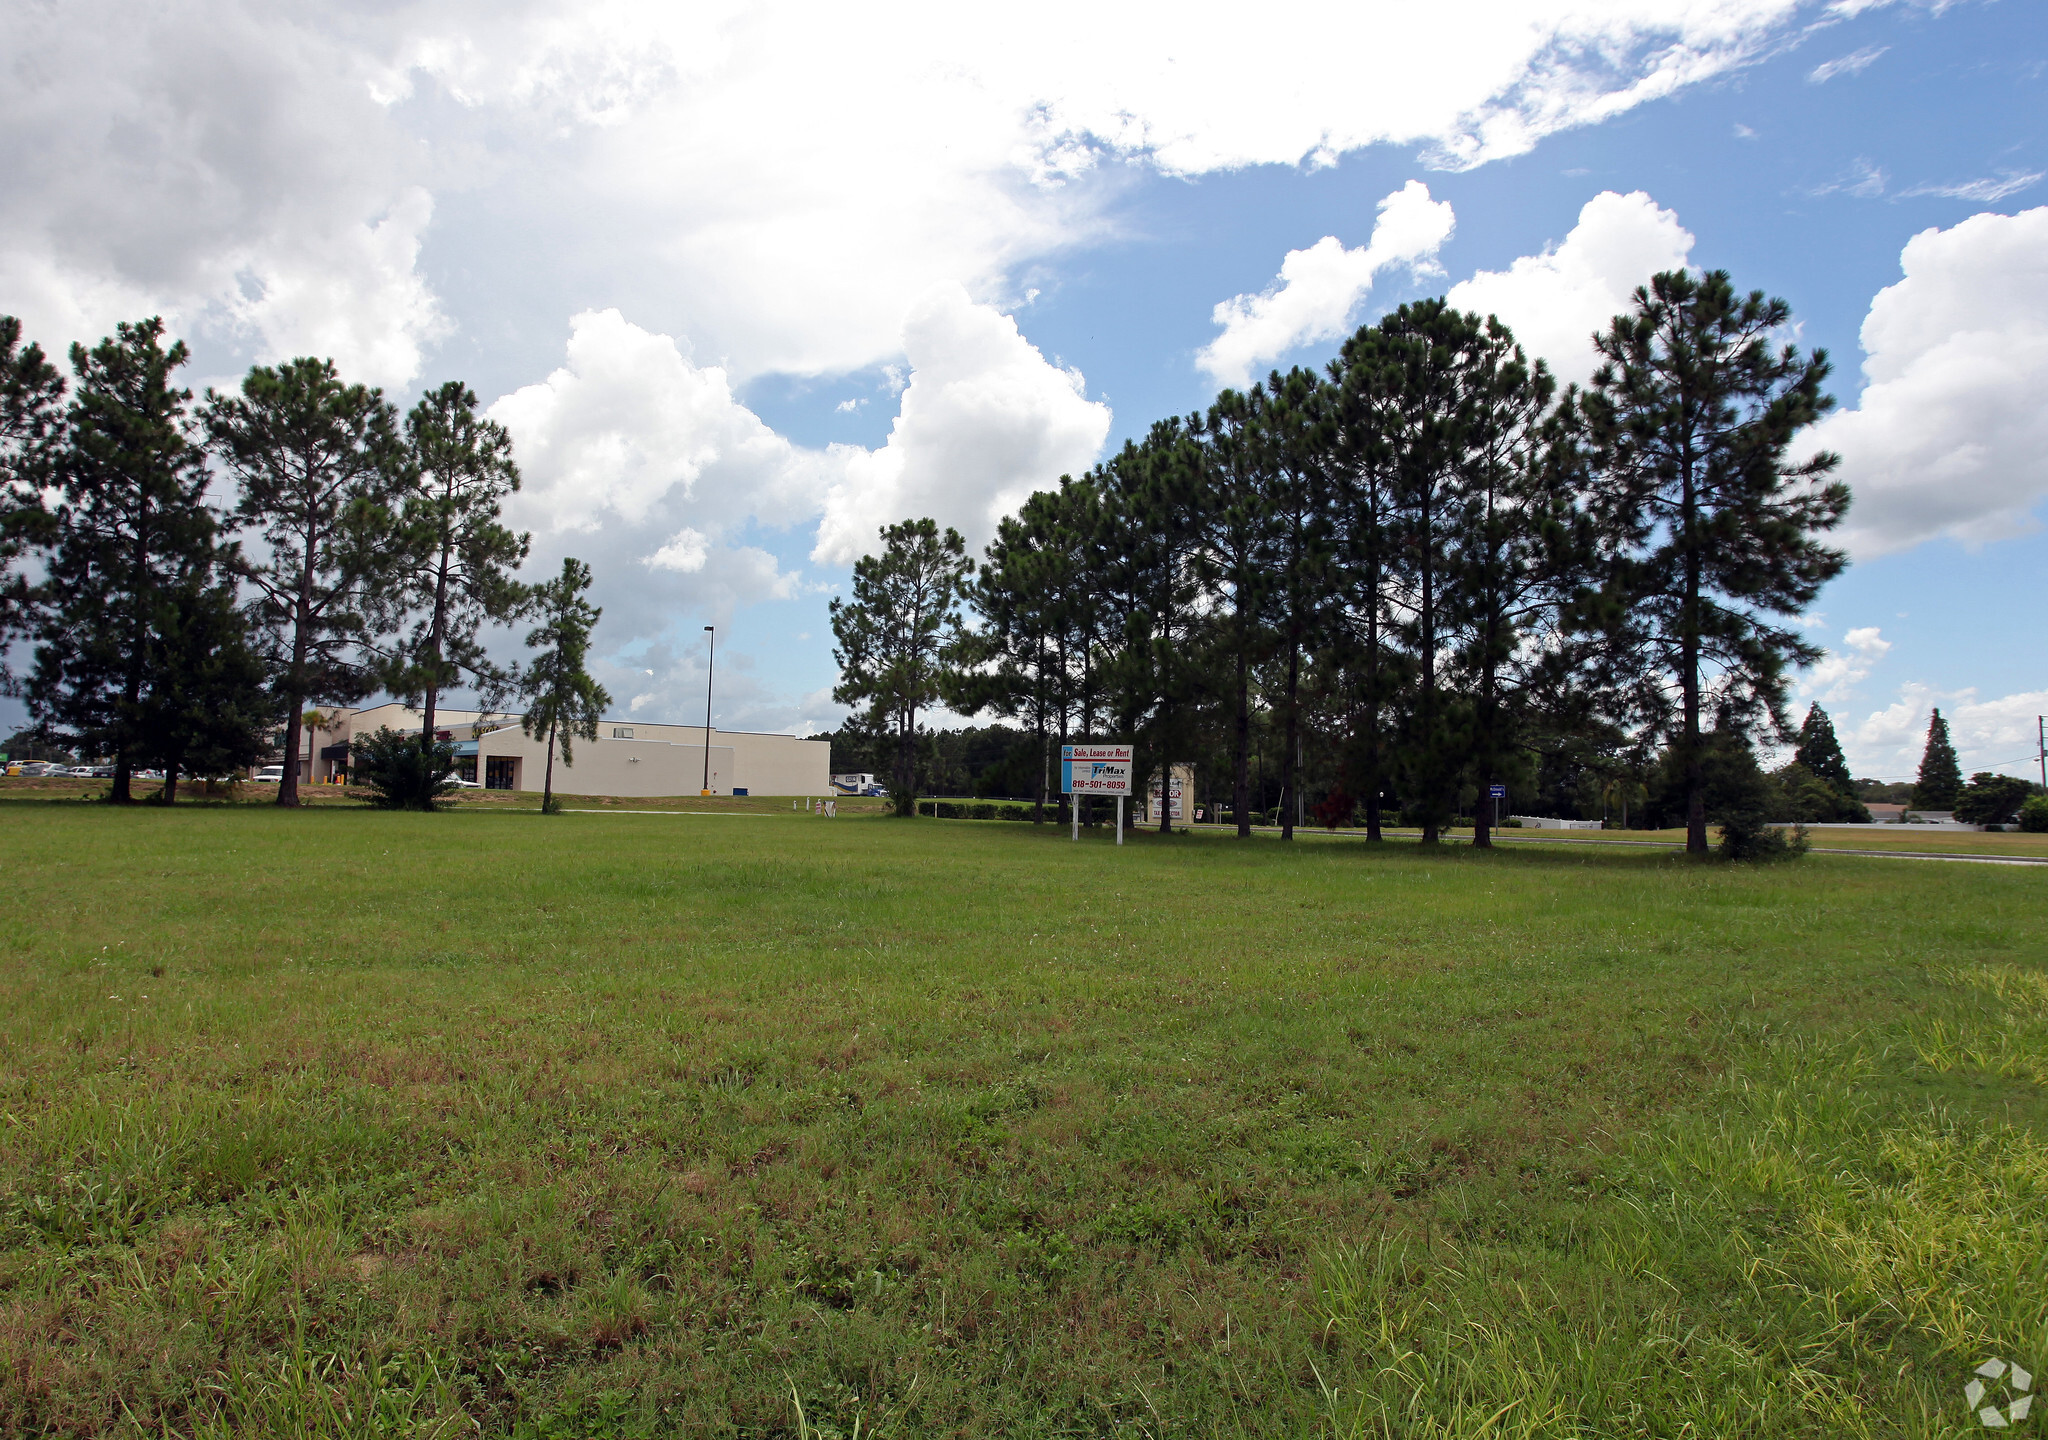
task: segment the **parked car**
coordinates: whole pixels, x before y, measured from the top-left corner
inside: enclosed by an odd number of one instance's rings
[[[10,765],[8,774],[17,774],[25,778],[46,776],[55,773],[64,773],[64,767],[51,762],[29,761],[21,763],[18,767]]]
[[[450,782],[455,788],[468,789],[486,788],[478,782],[457,776],[450,776]]]
[[[258,783],[281,783],[284,777],[284,769],[282,765],[267,765],[258,769],[253,777],[254,781]]]

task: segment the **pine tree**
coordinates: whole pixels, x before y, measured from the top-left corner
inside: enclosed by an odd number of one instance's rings
[[[1583,402],[1600,488],[1597,500],[1604,533],[1615,542],[1625,611],[1617,620],[1641,682],[1635,695],[1645,723],[1670,735],[1686,776],[1688,853],[1708,853],[1702,709],[1724,715],[1732,733],[1746,736],[1762,720],[1787,729],[1783,708],[1789,670],[1818,660],[1819,652],[1781,618],[1798,614],[1847,562],[1817,537],[1839,523],[1850,502],[1847,486],[1826,480],[1839,461],[1825,451],[1793,464],[1786,457],[1797,434],[1833,407],[1821,388],[1831,368],[1823,351],[1803,357],[1795,346],[1773,347],[1792,319],[1788,305],[1757,292],[1738,298],[1726,273],[1671,271],[1636,291],[1633,309],[1595,339],[1603,361]]]
[[[835,703],[867,706],[865,722],[871,729],[892,731],[896,746],[891,798],[898,816],[914,814],[919,711],[939,702],[955,684],[951,672],[960,630],[959,603],[971,567],[961,535],[949,527],[942,534],[933,520],[925,518],[882,527],[883,554],[864,557],[855,564],[849,600],[833,599],[829,608],[841,678],[832,695]]]
[[[1515,769],[1532,711],[1564,687],[1575,657],[1566,625],[1567,608],[1589,576],[1591,540],[1570,483],[1578,477],[1568,461],[1569,414],[1553,411],[1554,382],[1542,360],[1530,363],[1505,326],[1490,317],[1478,330],[1467,371],[1458,500],[1461,517],[1448,555],[1455,579],[1446,608],[1456,636],[1455,671],[1472,708],[1469,772],[1478,794],[1474,812],[1474,846],[1489,847],[1490,787]]]
[[[1267,492],[1263,508],[1268,519],[1257,556],[1268,573],[1267,596],[1278,692],[1273,698],[1282,733],[1280,838],[1292,840],[1296,815],[1301,811],[1302,687],[1304,661],[1325,648],[1336,611],[1333,575],[1335,544],[1326,457],[1331,447],[1332,400],[1313,372],[1298,367],[1283,376],[1277,371],[1251,392],[1261,480]]]
[[[1396,486],[1392,525],[1399,583],[1406,593],[1401,632],[1414,670],[1398,742],[1403,806],[1419,813],[1424,844],[1435,844],[1452,817],[1470,749],[1468,708],[1447,681],[1444,656],[1453,634],[1460,574],[1452,556],[1462,527],[1462,470],[1466,455],[1470,374],[1482,338],[1476,318],[1453,310],[1439,299],[1402,306],[1378,324],[1387,385],[1394,398],[1388,414]]]
[[[16,317],[0,315],[0,644],[19,636],[30,619],[30,587],[15,565],[28,550],[46,544],[53,538],[54,517],[43,503],[43,491],[52,484],[64,446],[65,420],[62,405],[66,382],[36,343],[21,344],[21,323]]]
[[[1207,630],[1221,669],[1227,670],[1230,711],[1229,755],[1232,809],[1239,838],[1252,835],[1249,799],[1252,676],[1272,642],[1268,620],[1273,578],[1266,561],[1272,524],[1269,489],[1263,482],[1261,437],[1253,404],[1245,394],[1228,389],[1221,394],[1198,426],[1197,438],[1204,448],[1203,477],[1208,499],[1200,514],[1193,552],[1199,586],[1217,601]]]
[[[1924,751],[1912,797],[1912,807],[1917,810],[1953,811],[1962,790],[1962,780],[1957,753],[1950,740],[1948,725],[1937,707],[1932,713]]]
[[[1099,582],[1107,612],[1105,673],[1113,722],[1134,745],[1133,785],[1158,777],[1163,801],[1169,795],[1173,765],[1191,753],[1204,679],[1197,637],[1206,619],[1195,556],[1204,502],[1204,458],[1194,424],[1176,417],[1154,423],[1143,442],[1128,442],[1118,455],[1095,472],[1101,502],[1099,527],[1090,544],[1086,563]],[[1171,804],[1162,803],[1160,829],[1171,830]]]
[[[520,689],[526,703],[521,724],[526,735],[546,738],[547,748],[542,813],[553,813],[552,768],[558,742],[565,764],[573,764],[573,739],[596,740],[603,710],[611,703],[609,693],[586,671],[591,634],[602,613],[584,598],[593,581],[589,565],[567,557],[558,577],[533,588],[533,601],[542,623],[527,636],[527,645],[541,652],[525,670]]]
[[[1392,771],[1390,721],[1410,669],[1397,637],[1399,457],[1401,374],[1387,359],[1378,327],[1367,325],[1346,342],[1338,359],[1329,365],[1334,422],[1329,459],[1333,527],[1336,533],[1334,659],[1338,663],[1353,787],[1363,793],[1368,840],[1383,840],[1383,799]]]
[[[119,328],[91,351],[74,344],[71,359],[77,382],[67,420],[68,438],[55,475],[61,495],[39,617],[35,669],[26,687],[30,709],[39,722],[71,730],[84,754],[113,757],[112,803],[130,803],[132,770],[164,743],[152,718],[152,691],[165,682],[175,657],[165,639],[178,633],[177,612],[194,594],[208,589],[216,559],[217,519],[204,500],[208,482],[204,451],[186,414],[191,392],[173,388],[169,378],[189,357],[182,341],[163,347],[163,322],[155,318]]]
[[[270,749],[270,733],[279,718],[264,662],[254,642],[257,632],[249,613],[237,603],[235,558],[229,546],[221,553],[199,556],[167,591],[169,602],[160,609],[155,635],[158,657],[156,675],[143,700],[139,759],[163,769],[165,778],[157,799],[173,804],[181,774],[206,777],[230,775],[258,762]]]
[[[977,576],[965,586],[964,597],[983,618],[982,628],[962,639],[956,693],[946,698],[954,710],[966,716],[989,710],[1008,717],[1026,717],[1038,750],[1034,822],[1041,821],[1049,790],[1050,737],[1055,727],[1063,733],[1066,704],[1065,605],[1078,557],[1062,531],[1060,494],[1042,491],[1029,496],[1015,516],[1002,519]]]
[[[509,435],[503,426],[480,415],[475,393],[453,380],[426,395],[404,419],[409,462],[390,578],[373,596],[378,629],[394,629],[409,619],[400,643],[383,658],[382,679],[394,695],[423,701],[422,746],[432,741],[440,692],[466,680],[479,688],[481,709],[492,709],[511,684],[511,673],[490,660],[479,637],[484,626],[516,620],[530,600],[530,590],[512,577],[529,552],[530,535],[511,531],[501,523],[503,502],[521,486]]]
[[[1819,779],[1845,796],[1853,796],[1854,784],[1829,714],[1816,702],[1802,724],[1794,759]]]
[[[395,412],[377,390],[342,383],[331,362],[303,357],[278,367],[252,367],[237,396],[208,393],[205,417],[218,457],[240,486],[232,521],[263,540],[263,558],[242,568],[260,594],[260,612],[274,649],[276,691],[286,716],[298,716],[309,703],[350,703],[369,691],[375,678],[361,661],[360,647],[369,642],[368,591],[388,568],[395,552],[391,503],[403,469]],[[297,806],[302,726],[286,728],[283,776],[275,803]]]

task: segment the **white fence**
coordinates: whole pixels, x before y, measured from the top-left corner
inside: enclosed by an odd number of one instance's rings
[[[1601,830],[1605,822],[1598,820],[1571,820],[1548,817],[1517,816],[1508,817],[1523,828],[1569,830]]]

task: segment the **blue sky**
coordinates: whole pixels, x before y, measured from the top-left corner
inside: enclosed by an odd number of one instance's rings
[[[734,727],[816,729],[835,722],[826,603],[876,522],[929,511],[982,541],[1004,507],[1241,374],[1327,358],[1339,333],[1406,299],[1463,286],[1565,370],[1602,306],[1663,262],[1718,267],[1792,302],[1803,343],[1829,349],[1844,412],[1826,431],[1860,497],[1847,539],[1858,559],[1811,617],[1830,659],[1804,685],[1834,712],[1859,774],[1910,773],[1930,703],[1954,715],[1965,763],[2022,770],[2048,690],[2034,629],[2042,598],[2048,350],[2048,15],[2019,1],[1617,0],[1589,19],[1568,3],[1304,6],[1297,32],[1247,38],[1229,10],[891,7],[859,25],[826,6],[416,3],[365,15],[316,7],[287,25],[262,6],[89,2],[29,17],[16,30],[36,80],[5,98],[18,186],[0,205],[0,301],[52,349],[137,313],[165,312],[195,344],[195,380],[226,384],[253,360],[322,352],[402,399],[449,375],[467,378],[519,441],[538,570],[573,552],[596,565],[618,708],[652,719],[702,713],[702,624],[721,626],[718,717]]]

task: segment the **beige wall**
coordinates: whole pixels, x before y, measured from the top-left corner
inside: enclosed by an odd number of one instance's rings
[[[576,761],[567,764],[556,748],[555,789],[566,794],[642,797],[696,794],[704,786],[705,727],[609,719],[600,724],[598,741],[578,740],[573,746]],[[783,735],[724,731],[714,727],[710,733],[711,790],[723,796],[740,787],[757,796],[829,795],[830,742]],[[518,759],[516,789],[539,791],[543,786],[546,757],[544,740],[526,738],[516,716],[437,708],[435,725],[459,742],[478,738],[476,780],[484,782],[492,755]],[[316,736],[314,777],[325,777],[329,765],[317,760],[318,749],[385,726],[402,731],[419,729],[423,718],[419,709],[390,703],[363,710],[334,709],[332,723]]]

